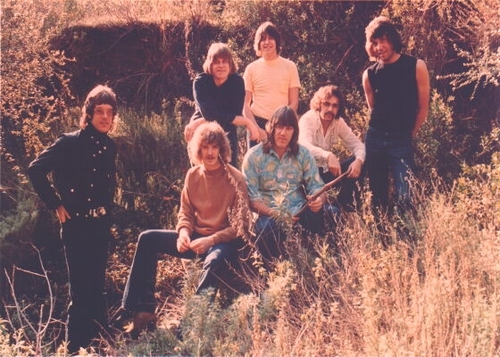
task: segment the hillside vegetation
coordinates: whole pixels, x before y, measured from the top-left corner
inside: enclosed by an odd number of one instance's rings
[[[369,63],[364,48],[364,27],[373,17],[385,13],[400,26],[407,52],[425,60],[430,71],[432,92],[429,116],[417,139],[417,211],[385,222],[384,237],[375,226],[367,192],[359,214],[333,235],[303,239],[297,233],[288,241],[289,259],[280,263],[273,272],[247,276],[253,292],[241,296],[228,307],[193,294],[199,266],[185,267],[176,259],[160,259],[158,273],[159,328],[132,342],[119,333],[112,344],[103,338],[103,355],[290,356],[500,356],[500,221],[500,127],[499,123],[500,9],[496,0],[340,1],[193,1],[1,0],[1,91],[0,356],[64,355],[64,323],[68,298],[66,269],[55,215],[42,206],[24,175],[29,162],[62,132],[76,130],[82,99],[95,84],[106,83],[116,90],[120,101],[120,127],[114,138],[119,145],[118,170],[119,183],[114,207],[114,241],[107,277],[108,308],[112,319],[118,309],[138,233],[147,228],[174,227],[185,172],[189,166],[182,130],[193,110],[191,79],[200,70],[210,42],[226,41],[236,54],[240,73],[255,57],[252,47],[254,30],[266,19],[275,22],[283,35],[283,54],[297,63],[301,80],[299,115],[307,110],[310,97],[321,84],[329,81],[339,85],[347,98],[346,119],[362,139],[367,128],[367,110],[361,86],[361,73]],[[169,321],[182,319],[182,339],[169,328]],[[380,241],[388,240],[393,243],[385,248]]]

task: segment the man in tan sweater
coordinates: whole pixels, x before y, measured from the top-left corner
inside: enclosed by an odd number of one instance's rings
[[[248,230],[249,218],[247,186],[244,178],[240,172],[228,163],[231,159],[231,151],[228,139],[220,125],[215,122],[209,122],[199,126],[189,144],[193,162],[197,164],[187,172],[181,196],[181,203],[176,230],[163,230],[159,229],[143,231],[139,236],[138,243],[123,297],[122,308],[133,313],[134,319],[133,334],[137,334],[155,320],[156,301],[154,295],[158,253],[165,253],[175,257],[189,259],[200,258],[204,260],[203,270],[196,292],[199,293],[208,288],[217,289],[220,283],[227,280],[232,266],[236,264],[238,259],[238,251],[243,245],[243,237]]]

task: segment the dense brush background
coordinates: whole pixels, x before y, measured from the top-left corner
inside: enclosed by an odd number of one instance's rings
[[[106,83],[116,90],[120,101],[120,127],[114,138],[119,146],[118,169],[119,184],[114,211],[114,242],[108,270],[107,287],[110,317],[116,314],[139,232],[147,228],[174,227],[184,175],[189,166],[182,131],[193,110],[191,80],[201,69],[209,44],[216,41],[227,42],[237,56],[240,73],[256,57],[252,48],[254,31],[262,21],[271,20],[279,27],[283,38],[282,55],[296,62],[302,83],[299,114],[306,112],[313,91],[328,80],[340,86],[347,99],[346,119],[362,139],[367,127],[368,116],[361,85],[361,73],[369,63],[364,48],[364,27],[373,17],[385,13],[400,27],[407,52],[425,60],[430,71],[432,91],[429,118],[417,138],[417,179],[415,183],[418,208],[414,214],[385,222],[384,235],[394,243],[384,250],[370,212],[368,194],[357,218],[351,219],[335,237],[310,237],[306,245],[296,234],[289,242],[290,257],[272,272],[248,277],[254,292],[239,297],[230,307],[209,306],[207,298],[192,295],[198,272],[197,265],[184,267],[178,259],[160,259],[158,277],[159,329],[131,342],[118,334],[114,346],[107,346],[109,355],[274,356],[500,356],[500,143],[499,106],[500,38],[500,9],[496,0],[337,1],[193,1],[1,0],[1,94],[0,355],[63,355],[64,319],[68,300],[66,270],[55,215],[42,206],[24,175],[28,163],[62,132],[76,130],[81,102],[95,84]],[[169,320],[183,320],[182,340],[168,328]],[[408,247],[406,237],[418,240],[416,247]]]

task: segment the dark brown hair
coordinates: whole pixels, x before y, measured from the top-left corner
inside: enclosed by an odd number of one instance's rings
[[[266,124],[266,131],[268,134],[268,141],[264,145],[264,152],[268,154],[274,143],[274,136],[277,126],[290,126],[294,128],[294,132],[290,141],[289,147],[293,155],[297,155],[299,148],[298,141],[299,131],[298,120],[297,115],[294,109],[290,106],[281,106],[273,113],[272,117]]]
[[[256,31],[254,41],[254,49],[258,57],[262,56],[261,55],[260,43],[264,34],[266,34],[274,39],[276,43],[276,50],[278,54],[280,54],[281,48],[281,36],[276,26],[271,22],[267,21],[267,22],[262,23]]]
[[[82,108],[82,113],[79,124],[83,130],[92,120],[94,114],[94,110],[97,105],[107,104],[113,107],[113,119],[117,113],[117,100],[116,95],[112,89],[107,86],[103,85],[98,85],[89,92]]]
[[[390,20],[390,19],[384,16],[379,16],[370,22],[365,29],[366,40],[365,47],[366,51],[371,59],[374,60],[376,59],[372,46],[372,41],[375,39],[379,39],[385,36],[392,45],[396,53],[401,53],[403,46],[401,37],[394,24]]]

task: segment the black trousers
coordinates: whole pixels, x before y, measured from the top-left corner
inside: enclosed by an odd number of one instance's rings
[[[87,348],[93,339],[99,337],[99,333],[108,329],[107,310],[104,292],[105,284],[105,277],[110,237],[110,220],[107,216],[99,218],[73,218],[62,225],[61,236],[63,242],[69,278],[70,292],[71,301],[68,309],[67,330],[68,349],[70,353],[76,352],[81,347]]]

